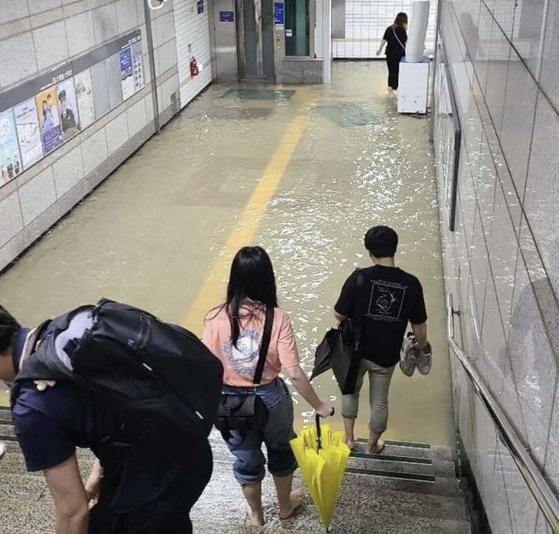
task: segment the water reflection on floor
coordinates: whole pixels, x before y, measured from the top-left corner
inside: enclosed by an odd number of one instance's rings
[[[145,307],[169,320],[180,322],[188,311],[208,271],[219,255],[233,227],[295,114],[309,114],[308,127],[291,160],[253,241],[267,248],[274,262],[282,305],[291,313],[305,368],[310,371],[314,348],[327,328],[334,324],[331,310],[344,280],[355,267],[369,264],[362,243],[365,230],[378,223],[392,225],[400,234],[399,264],[422,279],[428,305],[430,337],[435,353],[434,369],[429,377],[406,378],[397,371],[391,391],[388,437],[452,445],[452,409],[448,363],[444,332],[444,299],[434,173],[427,120],[397,115],[394,99],[384,95],[385,67],[381,62],[335,63],[332,85],[276,91],[269,87],[213,86],[144,147],[0,278],[1,302],[29,325],[66,309],[105,296]],[[322,395],[337,399],[337,389],[328,374],[316,381]],[[310,416],[309,407],[295,396],[299,425]],[[365,404],[358,420],[360,434],[365,434],[368,410]]]

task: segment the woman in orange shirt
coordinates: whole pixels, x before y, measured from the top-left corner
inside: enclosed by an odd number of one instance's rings
[[[267,408],[268,416],[266,425],[262,431],[248,430],[243,436],[233,431],[226,443],[235,457],[233,470],[235,477],[241,485],[251,523],[257,527],[264,524],[261,494],[261,483],[265,474],[265,459],[261,449],[262,442],[266,445],[268,456],[268,468],[274,479],[279,505],[279,513],[281,520],[290,517],[302,502],[302,495],[291,491],[293,474],[297,466],[289,441],[296,436],[293,430],[293,405],[286,383],[278,376],[282,369],[289,378],[295,388],[323,418],[332,415],[334,411],[332,404],[319,399],[299,364],[299,358],[292,326],[287,313],[278,307],[275,277],[270,258],[262,247],[243,247],[236,255],[232,263],[226,302],[208,313],[204,322],[203,342],[222,361],[224,368],[224,393],[256,392]],[[254,387],[253,380],[259,355],[267,306],[274,308],[272,332],[261,384]]]

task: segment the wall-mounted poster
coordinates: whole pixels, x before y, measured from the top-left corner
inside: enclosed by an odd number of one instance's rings
[[[125,100],[134,94],[135,90],[132,54],[131,48],[130,47],[121,51],[119,55],[120,59],[120,67],[121,77],[122,93]]]
[[[131,48],[133,64],[134,76],[134,87],[136,92],[140,90],[144,87],[143,55],[142,44],[141,42],[137,42],[132,45]]]
[[[107,85],[109,100],[110,110],[114,109],[120,105],[123,101],[120,64],[120,57],[118,53],[108,58],[104,61],[105,66]]]
[[[87,69],[74,76],[74,80],[77,103],[79,112],[79,116],[81,129],[85,129],[95,121],[95,112],[92,87],[91,74],[89,69]]]
[[[37,95],[36,99],[41,130],[41,135],[45,154],[47,154],[61,145],[63,141],[62,130],[60,123],[59,112],[57,102],[56,87],[52,87]]]
[[[109,93],[108,92],[106,70],[104,61],[103,61],[93,66],[90,68],[95,114],[97,120],[110,111]]]
[[[17,134],[14,120],[12,110],[8,110],[0,114],[0,185],[5,184],[19,174],[22,170],[21,162],[17,140]]]
[[[22,161],[23,170],[29,168],[43,157],[43,152],[40,127],[35,99],[30,99],[14,108],[15,121]]]
[[[56,85],[56,89],[60,122],[62,128],[63,140],[65,142],[74,136],[78,134],[81,128],[73,78],[70,78]]]

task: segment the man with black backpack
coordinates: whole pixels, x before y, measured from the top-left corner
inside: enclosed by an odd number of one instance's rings
[[[56,506],[56,534],[183,534],[193,532],[188,513],[210,479],[212,468],[212,457],[207,437],[214,421],[221,390],[222,366],[197,338],[182,328],[164,323],[142,310],[109,301],[102,301],[96,306],[84,306],[32,329],[24,328],[0,305],[0,379],[12,383],[12,407],[15,429],[29,471],[42,471]],[[90,448],[97,458],[87,482],[81,480],[75,447]]]

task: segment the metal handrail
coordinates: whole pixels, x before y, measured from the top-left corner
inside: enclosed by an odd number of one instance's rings
[[[499,406],[476,370],[472,365],[466,355],[458,345],[454,337],[454,315],[460,314],[453,307],[452,294],[448,292],[447,303],[447,320],[448,340],[451,348],[467,375],[476,393],[488,411],[495,424],[502,442],[508,450],[538,505],[545,516],[554,533],[559,534],[559,501],[553,492],[550,486],[543,476],[529,453],[522,444],[522,442],[503,411]]]

